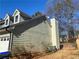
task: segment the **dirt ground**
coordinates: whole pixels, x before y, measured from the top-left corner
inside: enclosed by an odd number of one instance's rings
[[[48,55],[43,56],[38,58],[33,58],[36,59],[79,59],[79,50],[78,49],[74,49],[76,48],[71,45],[73,44],[68,43],[64,44],[64,45],[63,49],[60,50],[54,53],[52,53]]]
[[[20,58],[20,55],[19,58],[14,57],[9,59],[79,59],[79,49],[76,49],[75,46],[72,45],[71,43],[65,43],[63,44],[63,48],[60,50],[57,51],[57,52],[54,53],[47,53],[43,55],[42,54],[40,54],[38,56],[35,56],[35,55],[37,55],[36,53],[33,58],[33,55],[32,56],[30,55],[28,56],[28,58],[26,58],[27,56],[26,54],[25,57],[23,58],[24,57]],[[31,58],[32,57],[32,58]]]

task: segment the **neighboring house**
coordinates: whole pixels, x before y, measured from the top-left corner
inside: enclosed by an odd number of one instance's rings
[[[40,15],[35,17],[31,17],[21,11],[17,9],[16,9],[12,16],[11,16],[7,14],[5,15],[7,16],[5,16],[3,21],[0,21],[0,52],[9,51],[7,50],[13,51],[16,47],[23,48],[24,48],[28,51],[32,51],[39,52],[45,51],[45,48],[49,46],[56,46],[57,49],[61,48],[60,47],[59,36],[58,23],[54,18],[50,20],[52,21],[48,22],[48,19],[44,16],[46,15]]]

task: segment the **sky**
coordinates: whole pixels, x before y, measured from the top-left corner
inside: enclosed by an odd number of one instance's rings
[[[46,11],[44,11],[46,6],[47,0],[0,0],[0,18],[4,18],[6,13],[10,14],[11,16],[15,10],[15,9],[19,9],[28,14],[28,15],[32,15],[37,11],[44,12]]]
[[[11,15],[12,15],[15,10],[15,9],[19,9],[29,15],[33,15],[35,12],[39,11],[43,13],[45,13],[46,9],[46,3],[49,1],[47,0],[0,0],[0,18],[4,18],[7,13]],[[75,17],[73,18],[78,18],[79,20],[79,11],[77,12],[75,12]],[[79,3],[77,3],[78,1],[79,0],[75,0],[74,3],[74,4],[79,4]],[[56,1],[54,0],[53,0],[51,1]],[[78,28],[78,27],[77,26],[77,28]],[[78,5],[78,6],[79,6],[79,5]]]

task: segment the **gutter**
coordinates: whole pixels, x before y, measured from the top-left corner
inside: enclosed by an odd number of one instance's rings
[[[10,34],[10,38],[8,50],[11,52],[12,48],[13,36],[12,32],[8,30],[7,29],[6,27],[6,32],[7,30]]]

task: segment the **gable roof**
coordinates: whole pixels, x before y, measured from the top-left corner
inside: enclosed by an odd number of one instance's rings
[[[47,21],[48,24],[47,17],[46,19],[45,15],[40,15],[42,16],[38,16],[31,19],[28,19],[28,21],[26,20],[22,22],[16,24],[10,25],[13,26],[22,25],[23,24],[28,26],[32,25],[31,26],[35,24],[38,24],[42,22]],[[27,25],[28,24],[30,25]]]
[[[25,20],[33,18],[30,16],[18,9],[16,9],[13,14],[13,16],[17,13],[15,12],[20,12],[20,14]]]
[[[13,16],[12,16],[8,14],[6,14],[4,18],[4,21],[8,15],[10,17],[10,21],[13,21]]]

